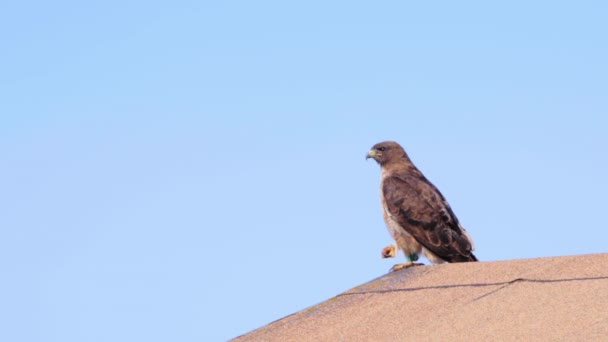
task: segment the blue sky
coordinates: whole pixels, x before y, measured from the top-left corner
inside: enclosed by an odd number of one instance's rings
[[[438,186],[476,242],[481,261],[606,252],[605,202],[608,168],[608,77],[607,6],[604,2],[514,1],[502,4],[483,2],[256,2],[32,2],[0,4],[0,73],[0,190],[0,265],[4,275],[0,287],[0,341],[220,341],[242,334],[386,273],[396,260],[380,260],[380,249],[391,242],[379,212],[379,166],[363,158],[374,142],[398,140],[427,177]]]

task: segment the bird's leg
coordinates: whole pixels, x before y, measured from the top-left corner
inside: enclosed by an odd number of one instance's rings
[[[383,259],[384,258],[392,258],[396,256],[396,246],[394,245],[390,245],[383,248],[381,254]]]
[[[408,259],[406,263],[394,265],[390,270],[390,272],[393,272],[398,270],[415,266],[422,266],[425,264],[421,263],[414,262],[418,260],[418,254],[416,253],[406,254],[407,259]]]
[[[400,264],[395,264],[390,270],[390,272],[393,272],[398,270],[415,266],[422,266],[425,264],[421,263],[415,263],[411,261],[407,261],[406,263]]]

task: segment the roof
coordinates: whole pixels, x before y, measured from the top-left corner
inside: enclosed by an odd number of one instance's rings
[[[390,273],[338,295],[324,302],[281,319],[234,339],[239,341],[385,341],[422,340],[426,341],[547,340],[569,340],[588,341],[608,339],[608,254],[591,254],[587,255],[552,257],[488,262],[445,264],[410,268]]]

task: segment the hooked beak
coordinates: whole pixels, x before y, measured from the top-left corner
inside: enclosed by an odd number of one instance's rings
[[[367,153],[366,158],[366,160],[370,158],[376,159],[376,158],[381,156],[382,155],[375,150],[371,150]]]

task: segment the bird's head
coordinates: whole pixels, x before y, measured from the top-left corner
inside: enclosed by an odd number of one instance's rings
[[[373,158],[380,166],[384,165],[390,161],[404,159],[409,160],[404,149],[396,142],[392,141],[384,141],[386,142],[381,142],[374,145],[367,154],[366,159]]]

